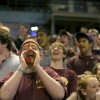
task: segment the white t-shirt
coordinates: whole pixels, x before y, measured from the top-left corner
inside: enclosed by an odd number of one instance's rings
[[[0,79],[6,75],[7,73],[16,71],[16,70],[20,63],[19,56],[15,55],[16,54],[11,54],[11,56],[4,61],[3,62],[0,66]]]

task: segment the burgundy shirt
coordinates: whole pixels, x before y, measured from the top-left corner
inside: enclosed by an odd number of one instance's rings
[[[75,56],[71,58],[67,61],[67,68],[68,68],[75,71],[77,75],[85,74],[83,73],[86,71],[90,71],[91,73],[96,62],[97,64],[98,60],[93,56]]]
[[[76,73],[72,70],[64,69],[55,69],[51,67],[51,68],[57,72],[61,78],[64,83],[65,81],[66,86],[68,90],[68,95],[69,97],[72,92],[77,92],[77,77]],[[62,77],[63,77],[63,78],[62,79]],[[67,82],[66,83],[66,81],[67,81]]]
[[[14,96],[13,100],[53,100],[48,93],[42,83],[42,82],[38,76],[34,71],[33,73],[25,74],[24,74],[20,83],[17,91],[15,96]],[[57,73],[53,70],[50,68],[45,68],[44,70],[54,79],[60,83],[63,87],[64,88],[66,93],[67,93],[67,89],[65,84],[61,81],[61,79]],[[7,74],[5,77],[0,80],[0,87],[13,75],[12,71],[11,73]],[[61,100],[65,100],[66,95],[65,97]],[[16,82],[16,79],[15,80]]]

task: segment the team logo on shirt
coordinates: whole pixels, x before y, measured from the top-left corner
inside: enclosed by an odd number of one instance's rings
[[[44,86],[41,80],[37,80],[36,82],[37,86],[37,89],[44,88]],[[64,78],[66,77],[61,77],[61,79],[67,86],[68,82],[68,79]]]
[[[68,79],[64,78],[66,77],[61,77],[61,79],[67,86],[68,82]]]
[[[37,80],[36,82],[37,86],[37,89],[44,88],[44,85],[43,85],[41,80]]]

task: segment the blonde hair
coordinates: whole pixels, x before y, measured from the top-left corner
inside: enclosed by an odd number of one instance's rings
[[[83,95],[81,90],[84,89],[86,89],[88,84],[87,85],[87,80],[91,78],[96,78],[96,75],[85,75],[79,79],[78,82],[78,88],[77,86],[78,94],[78,100],[85,100],[85,96]]]
[[[6,26],[2,26],[1,25],[0,30],[4,30],[5,32],[10,33],[10,29]]]
[[[91,32],[95,32],[97,35],[98,37],[99,31],[97,29],[93,28],[92,28],[88,30],[89,35]]]

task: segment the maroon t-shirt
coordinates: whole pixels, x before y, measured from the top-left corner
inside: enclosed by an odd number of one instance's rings
[[[75,56],[71,58],[67,61],[67,68],[68,68],[75,71],[77,75],[85,74],[84,73],[85,71],[89,71],[92,72],[94,65],[99,61],[93,56],[83,56],[79,55],[81,56]]]
[[[77,77],[76,73],[72,70],[64,69],[57,69],[51,68],[57,72],[63,81],[63,83],[64,81],[66,85],[68,90],[68,95],[69,97],[72,92],[77,92]]]
[[[15,95],[13,100],[53,100],[47,92],[38,76],[34,71],[33,73],[25,74],[24,74],[20,83],[18,89],[16,93],[16,95]],[[67,93],[67,89],[66,86],[61,80],[59,76],[55,71],[50,68],[45,68],[44,70],[54,79],[60,83],[64,88],[66,93]],[[0,80],[0,87],[13,75],[12,71],[11,73],[7,74],[5,77]],[[62,99],[65,100],[65,98],[66,96]],[[16,82],[16,79],[15,80]]]

